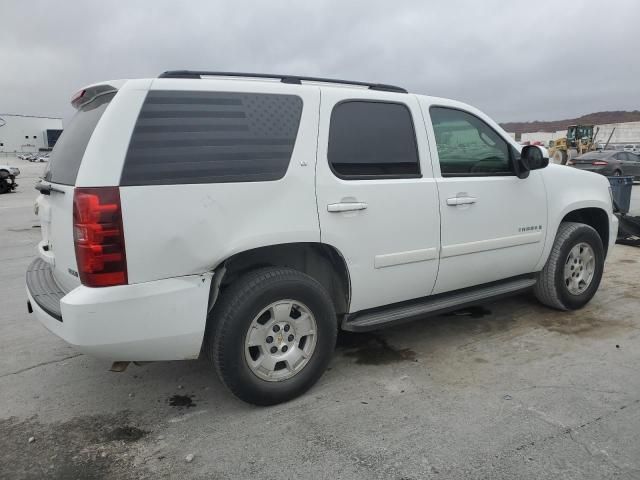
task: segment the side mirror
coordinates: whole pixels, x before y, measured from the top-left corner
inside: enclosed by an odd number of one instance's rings
[[[537,146],[528,145],[523,147],[520,154],[519,165],[519,178],[526,178],[531,170],[541,169],[547,167],[549,163],[549,158],[545,156],[542,149]]]

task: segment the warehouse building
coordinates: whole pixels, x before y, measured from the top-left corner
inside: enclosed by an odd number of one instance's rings
[[[606,142],[610,137],[610,144],[619,145],[640,143],[640,122],[628,122],[624,123],[604,124],[595,126],[599,129],[596,142]]]
[[[43,117],[0,113],[0,152],[12,153],[17,152],[35,152],[43,150],[50,150],[56,142],[62,131],[62,118]]]
[[[640,122],[626,122],[622,123],[602,124],[594,126],[595,143],[604,144],[609,140],[609,146],[623,146],[629,144],[636,144],[640,145]],[[528,132],[520,134],[520,138],[514,137],[521,142],[528,142],[532,143],[537,142],[548,145],[550,141],[554,141],[567,135],[567,129],[554,132]]]

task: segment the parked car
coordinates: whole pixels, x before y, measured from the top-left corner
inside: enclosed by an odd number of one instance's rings
[[[0,194],[8,193],[15,189],[19,185],[15,182],[15,178],[20,175],[20,170],[16,167],[0,164]]]
[[[635,154],[628,152],[622,152],[614,150],[608,150],[599,152],[589,152],[573,159],[567,163],[576,168],[601,174],[607,176],[633,176],[637,179],[640,179],[640,158]]]
[[[37,162],[47,162],[49,159],[49,154],[48,152],[46,153],[42,153],[37,156],[36,159]]]
[[[26,159],[27,160],[31,162],[36,162],[39,155],[39,153],[37,152],[35,153],[33,153],[27,156]]]
[[[17,155],[17,158],[21,160],[26,160],[29,156],[31,154],[27,153],[24,153]]]
[[[393,86],[302,77],[180,71],[163,73],[160,78],[105,82],[83,88],[71,102],[78,111],[54,147],[37,200],[42,239],[26,277],[28,307],[46,327],[81,351],[115,362],[192,359],[204,352],[228,389],[246,402],[267,405],[290,400],[312,387],[328,367],[339,329],[361,332],[455,309],[499,296],[531,289],[543,304],[562,311],[584,307],[599,287],[606,255],[613,248],[618,227],[606,178],[547,162],[539,146],[520,147],[499,125],[477,109],[457,101],[412,94]],[[264,76],[281,82],[258,81]]]

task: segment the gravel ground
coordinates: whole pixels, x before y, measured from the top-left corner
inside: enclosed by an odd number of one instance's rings
[[[558,479],[640,478],[640,316],[640,248],[617,246],[608,261],[601,289],[589,306],[578,312],[564,313],[547,310],[526,294],[450,315],[431,318],[368,335],[341,335],[334,362],[316,387],[300,399],[275,407],[256,409],[230,397],[205,361],[151,363],[118,374],[107,371],[109,364],[74,351],[27,314],[23,278],[40,234],[32,207],[36,193],[32,187],[43,167],[12,159],[23,171],[17,193],[0,196],[0,435],[0,478],[80,478],[84,479],[167,478],[236,478],[421,479],[425,478]],[[634,193],[634,211],[640,215],[640,189]]]

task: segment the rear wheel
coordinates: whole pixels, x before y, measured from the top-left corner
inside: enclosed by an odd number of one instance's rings
[[[266,268],[249,273],[232,284],[222,295],[215,307],[209,320],[205,342],[205,348],[222,381],[234,395],[247,402],[258,405],[270,405],[280,403],[299,396],[314,385],[327,368],[335,346],[337,331],[337,321],[332,301],[323,287],[314,279],[300,272],[284,268]]]
[[[593,228],[585,224],[570,222],[562,222],[559,227],[552,250],[545,266],[539,274],[534,290],[536,297],[545,305],[561,310],[572,310],[581,308],[591,300],[598,288],[602,276],[604,263],[604,250],[601,238]]]

